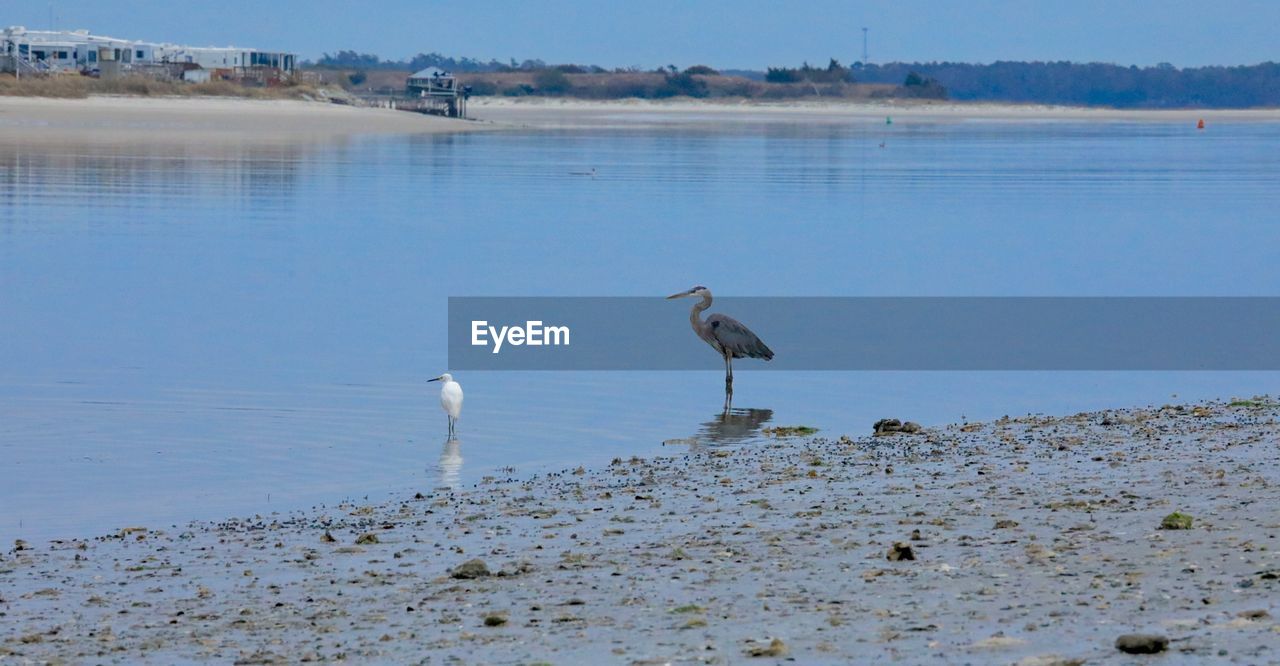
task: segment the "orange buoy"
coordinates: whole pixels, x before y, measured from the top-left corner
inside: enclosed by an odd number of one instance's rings
[[[1199,119],[1198,123],[1197,124],[1197,129],[1201,130],[1205,129],[1205,123],[1203,119]]]

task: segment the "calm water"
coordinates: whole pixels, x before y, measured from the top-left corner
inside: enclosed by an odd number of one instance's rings
[[[705,441],[751,442],[762,425],[810,424],[832,434],[868,431],[873,420],[889,415],[934,424],[1031,412],[1052,413],[1276,391],[1276,373],[752,373],[740,362],[734,415],[720,417],[722,376],[708,373],[470,373],[457,376],[468,394],[457,447],[448,447],[432,378],[445,368],[445,303],[448,295],[664,295],[702,283],[725,295],[1277,295],[1280,124],[1217,124],[1199,134],[1183,124],[913,123],[892,126],[743,125],[731,129],[552,132],[354,140],[332,145],[145,145],[0,143],[0,540],[98,534],[120,527],[277,511],[477,480],[486,474],[525,475],[624,456],[684,451],[662,441],[699,436]],[[688,326],[683,302],[672,305],[672,326]],[[569,175],[595,166],[596,179]]]

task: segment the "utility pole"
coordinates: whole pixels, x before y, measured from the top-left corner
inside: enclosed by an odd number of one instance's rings
[[[868,27],[862,27],[863,38],[862,63],[865,65],[869,63],[868,48]]]

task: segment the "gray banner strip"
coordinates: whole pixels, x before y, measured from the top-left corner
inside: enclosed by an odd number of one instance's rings
[[[908,297],[718,297],[703,318],[719,312],[741,321],[774,351],[773,361],[738,359],[733,368],[742,370],[1280,370],[1280,297]],[[692,329],[688,314],[698,299],[665,300],[661,297],[451,297],[448,306],[449,367],[454,370],[690,370],[723,369],[723,361]]]

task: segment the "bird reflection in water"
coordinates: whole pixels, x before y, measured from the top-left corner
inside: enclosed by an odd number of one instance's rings
[[[456,489],[460,481],[460,474],[464,460],[460,450],[460,441],[454,437],[450,437],[444,443],[437,467],[440,485]]]
[[[733,408],[727,402],[724,410],[708,421],[701,424],[695,436],[686,438],[666,440],[663,444],[672,445],[688,445],[691,451],[696,451],[706,447],[735,444],[759,437],[761,428],[772,419],[773,413],[772,409],[744,408]]]
[[[743,408],[734,408],[730,406],[711,420],[702,424],[696,437],[697,443],[716,445],[737,443],[759,436],[761,427],[770,421],[774,412],[769,409]]]

